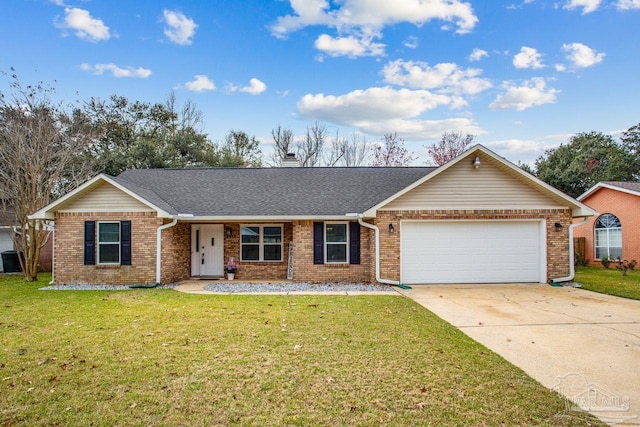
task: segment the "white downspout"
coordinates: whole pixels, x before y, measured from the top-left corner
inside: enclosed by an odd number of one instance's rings
[[[572,223],[569,227],[569,275],[565,277],[556,278],[552,279],[551,278],[552,282],[561,282],[570,281],[574,279],[575,273],[575,260],[574,249],[573,232],[573,228],[580,225],[584,224],[590,219],[586,216],[583,221],[576,223]]]
[[[393,285],[398,285],[401,283],[398,281],[380,278],[380,244],[379,229],[377,226],[367,223],[362,220],[362,215],[358,214],[357,218],[360,225],[374,230],[375,236],[375,242],[376,276],[376,281],[386,284]]]
[[[178,219],[174,218],[172,222],[158,227],[157,232],[157,243],[156,266],[156,283],[160,285],[161,279],[161,252],[162,248],[161,246],[162,240],[161,236],[162,234],[162,230],[175,226],[177,223]]]
[[[53,239],[52,242],[52,265],[51,276],[51,280],[48,285],[52,285],[54,284],[54,280],[55,260],[55,222],[52,227],[53,229],[51,238]]]

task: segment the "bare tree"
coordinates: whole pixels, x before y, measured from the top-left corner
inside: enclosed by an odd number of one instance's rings
[[[337,131],[335,136],[330,145],[330,151],[324,163],[328,166],[344,166],[349,167],[362,166],[368,158],[370,150],[365,137],[356,133],[352,133],[351,138],[341,137]]]
[[[92,129],[86,117],[77,110],[70,113],[61,105],[50,100],[54,89],[41,83],[33,86],[23,87],[14,73],[10,81],[11,95],[0,93],[0,186],[3,190],[1,212],[6,219],[12,218],[15,224],[14,243],[23,254],[20,258],[25,277],[29,281],[37,281],[38,265],[41,248],[45,245],[49,237],[46,221],[29,219],[28,215],[32,214],[90,177],[93,173],[89,159],[83,154],[92,140]]]
[[[321,124],[316,121],[311,127],[307,127],[307,130],[303,140],[299,144],[297,152],[298,156],[303,167],[310,167],[317,166],[321,161],[326,138],[326,126]]]
[[[293,132],[289,129],[285,129],[279,125],[271,131],[272,136],[274,143],[274,150],[271,156],[271,166],[279,166],[288,153],[296,152],[293,139]]]
[[[375,147],[373,154],[374,160],[373,158],[372,166],[380,167],[381,166],[406,166],[416,158],[404,146],[404,140],[398,136],[397,132],[389,133],[382,135],[383,143]]]
[[[452,131],[443,133],[441,140],[437,143],[427,147],[427,151],[435,165],[442,166],[466,151],[473,142],[475,138],[475,135],[467,134]]]

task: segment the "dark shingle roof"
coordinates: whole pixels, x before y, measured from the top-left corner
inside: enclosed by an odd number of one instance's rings
[[[343,215],[347,213],[362,213],[437,169],[433,167],[360,167],[355,168],[235,168],[179,169],[162,169],[128,170],[114,178],[117,182],[170,214],[192,214],[198,216],[294,216]]]
[[[633,191],[640,192],[640,182],[626,181],[615,181],[613,182],[605,182],[605,184],[618,187],[624,189]]]

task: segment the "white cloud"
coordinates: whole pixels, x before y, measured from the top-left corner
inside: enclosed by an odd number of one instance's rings
[[[404,46],[408,48],[413,49],[417,48],[419,45],[419,40],[417,37],[413,36],[409,36],[403,43]]]
[[[541,59],[542,55],[534,48],[523,46],[518,54],[515,55],[513,59],[513,65],[517,68],[522,69],[526,69],[530,68],[535,69],[543,68],[544,66]]]
[[[94,18],[90,15],[89,11],[83,9],[66,7],[64,20],[61,22],[56,20],[55,24],[58,28],[74,30],[77,37],[90,42],[96,42],[104,40],[108,40],[111,36],[108,26],[105,25],[102,20]]]
[[[472,52],[469,56],[468,59],[470,62],[474,62],[479,61],[484,57],[488,57],[489,55],[487,51],[482,49],[476,48],[474,48]]]
[[[185,82],[185,86],[188,90],[196,92],[209,91],[215,90],[215,86],[214,82],[209,79],[206,75],[195,75],[194,80],[186,83]]]
[[[505,82],[502,87],[507,90],[498,96],[489,106],[491,110],[506,109],[514,109],[518,111],[522,111],[531,107],[556,102],[556,94],[560,92],[555,89],[546,87],[546,83],[543,78],[533,78],[522,83],[524,84],[518,87],[511,82]]]
[[[266,84],[258,79],[256,78],[252,78],[251,77],[249,86],[246,86],[239,89],[242,92],[248,93],[252,95],[257,95],[263,93],[267,88]]]
[[[307,94],[299,100],[297,107],[300,114],[305,117],[351,127],[370,134],[377,135],[396,130],[404,138],[414,138],[419,139],[440,137],[442,132],[454,129],[478,134],[485,132],[467,118],[455,118],[444,120],[426,120],[417,118],[427,111],[443,105],[449,105],[456,101],[451,97],[435,94],[425,90],[394,89],[389,87],[375,87],[364,90],[356,90],[340,96],[317,94]]]
[[[129,66],[122,68],[112,63],[101,63],[93,65],[93,66],[84,62],[80,67],[84,71],[88,71],[100,76],[106,72],[111,72],[114,77],[119,78],[133,77],[134,78],[148,78],[152,74],[151,70],[140,67],[136,68]]]
[[[640,9],[640,0],[618,0],[617,4],[616,2],[616,7],[620,10]]]
[[[593,12],[598,9],[603,0],[568,0],[563,9],[574,10],[572,9],[582,8],[582,14],[585,14]]]
[[[185,16],[182,12],[176,11],[170,11],[165,9],[163,12],[165,24],[164,33],[173,43],[184,45],[190,45],[195,34],[195,30],[198,26],[192,19]]]
[[[420,89],[435,90],[440,93],[460,95],[474,95],[492,87],[490,81],[479,77],[483,70],[470,68],[465,70],[453,63],[439,63],[432,67],[423,62],[396,60],[385,65],[382,71],[385,82],[397,85]]]
[[[333,37],[326,34],[322,34],[315,40],[315,47],[320,51],[332,57],[345,56],[353,58],[363,56],[380,56],[384,55],[384,51],[385,45],[381,43],[376,43],[372,41],[375,36],[362,36],[352,35],[344,37]]]
[[[478,20],[469,2],[458,0],[404,0],[400,2],[392,2],[385,0],[345,0],[337,2],[338,6],[332,9],[328,0],[289,0],[293,10],[293,14],[278,17],[270,27],[272,34],[277,37],[284,38],[290,33],[310,25],[321,25],[336,28],[342,31],[367,28],[379,30],[385,26],[405,22],[414,24],[419,26],[435,19],[455,23],[458,33],[467,33],[472,31]]]
[[[567,70],[567,67],[565,65],[561,64],[557,64],[555,65],[554,66],[555,70],[559,72],[563,72]]]
[[[603,61],[605,54],[603,53],[599,53],[587,46],[581,43],[573,43],[569,44],[563,44],[562,49],[563,51],[567,52],[567,59],[571,61],[575,67],[582,68],[591,67]]]

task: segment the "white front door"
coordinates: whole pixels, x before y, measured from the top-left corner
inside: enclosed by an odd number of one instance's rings
[[[192,276],[224,276],[224,232],[223,225],[213,224],[192,224],[192,252],[191,256],[192,264]]]

